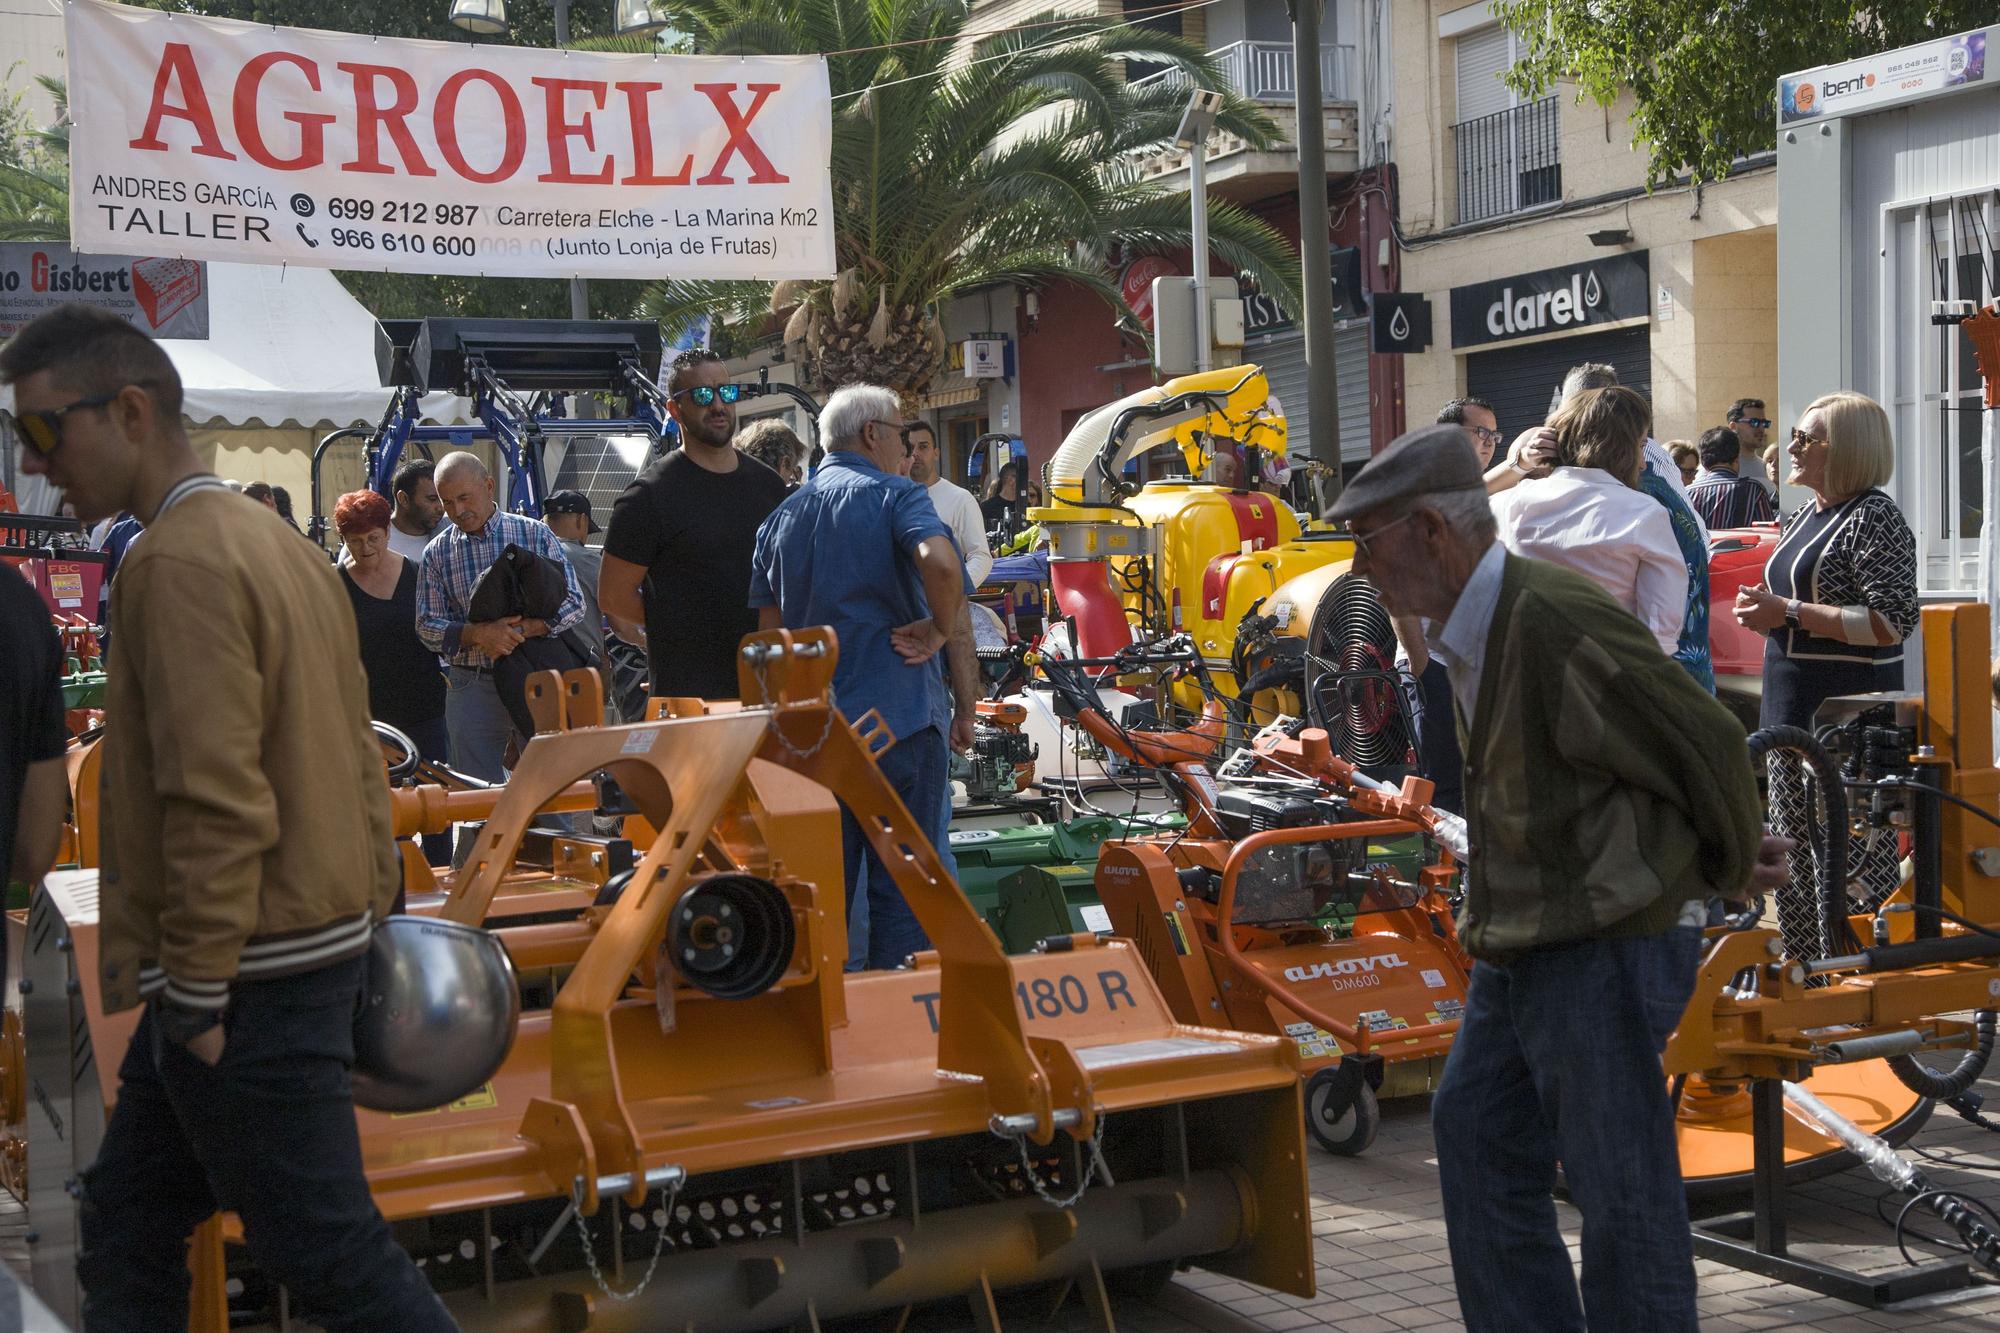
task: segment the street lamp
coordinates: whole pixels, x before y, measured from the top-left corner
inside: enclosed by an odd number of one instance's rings
[[[1206,145],[1224,103],[1221,91],[1197,88],[1193,90],[1175,136],[1175,146],[1190,152],[1190,190],[1192,217],[1192,285],[1194,290],[1196,361],[1198,371],[1213,369],[1211,325],[1213,314],[1208,287],[1208,216],[1206,192]]]
[[[509,29],[505,0],[452,0],[449,21],[464,30],[485,35],[503,34]],[[613,32],[618,36],[639,35],[655,32],[667,26],[668,20],[657,14],[649,0],[614,0]],[[588,320],[589,312],[586,280],[574,276],[570,281],[571,319]],[[553,0],[556,42],[566,48],[570,42],[569,18],[570,0]]]
[[[449,14],[450,21],[465,30],[485,35],[505,33],[508,29],[505,0],[453,0]],[[657,31],[667,26],[668,20],[657,13],[649,0],[614,0],[613,32],[618,36],[639,35]],[[556,0],[557,42],[568,43],[568,0]]]

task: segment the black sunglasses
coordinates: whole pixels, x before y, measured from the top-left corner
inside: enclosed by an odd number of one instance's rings
[[[24,440],[31,449],[44,458],[51,456],[61,444],[64,418],[74,412],[99,409],[108,406],[123,392],[122,388],[116,391],[83,399],[59,409],[13,413],[13,418]]]
[[[736,404],[743,395],[743,386],[731,383],[718,386],[699,385],[678,391],[672,397],[688,397],[698,406],[705,407],[713,405],[719,396],[724,404]]]
[[[1772,422],[1767,419],[1745,417],[1738,419],[1738,424],[1743,424],[1754,428],[1767,429],[1771,426]]]

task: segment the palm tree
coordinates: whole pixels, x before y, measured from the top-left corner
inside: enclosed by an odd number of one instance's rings
[[[1095,291],[1130,321],[1109,269],[1114,255],[1186,248],[1191,234],[1188,196],[1139,182],[1127,155],[1170,140],[1186,101],[1186,82],[1221,88],[1220,72],[1197,47],[1174,36],[1090,16],[1046,12],[996,34],[970,31],[966,0],[680,0],[671,11],[698,51],[716,54],[828,53],[833,99],[832,176],[838,276],[830,281],[768,283],[668,280],[647,290],[641,309],[672,329],[706,314],[739,319],[784,315],[784,339],[821,389],[861,379],[920,394],[942,364],[945,340],[937,309],[948,297],[992,284],[1078,283]],[[1211,249],[1291,310],[1298,307],[1297,259],[1284,239],[1260,219],[1228,203],[1210,203]],[[1277,140],[1277,128],[1263,112],[1231,93],[1218,126],[1261,148]],[[1185,79],[1129,84],[1123,72],[1128,59],[1178,70]]]
[[[54,124],[29,136],[33,143],[26,161],[0,162],[0,241],[61,242],[68,241],[69,187],[67,176],[68,145],[67,96],[63,79],[37,75],[37,81],[54,99],[57,113]]]

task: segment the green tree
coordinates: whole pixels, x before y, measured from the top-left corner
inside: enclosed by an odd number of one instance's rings
[[[672,328],[701,313],[739,319],[777,314],[811,378],[823,388],[862,378],[917,394],[941,366],[945,345],[937,307],[952,295],[997,283],[1079,282],[1130,318],[1109,270],[1115,254],[1183,249],[1191,238],[1188,195],[1137,181],[1129,154],[1172,138],[1187,92],[1165,80],[1134,87],[1123,77],[1127,59],[1171,68],[1204,87],[1223,87],[1219,72],[1196,46],[1164,33],[1049,12],[1021,20],[1013,31],[981,36],[962,0],[685,0],[668,8],[697,51],[712,53],[831,53],[833,218],[839,276],[830,281],[768,283],[668,280],[649,291],[642,308]],[[1297,261],[1289,245],[1267,224],[1231,204],[1210,204],[1211,249],[1224,263],[1248,272],[1289,311],[1297,309]],[[1276,141],[1276,127],[1261,111],[1232,95],[1220,126],[1260,147]]]
[[[146,7],[275,25],[403,38],[426,38],[440,41],[555,46],[553,7],[548,0],[518,0],[507,7],[511,30],[506,35],[480,36],[456,27],[449,22],[450,0],[136,0]],[[613,0],[583,0],[573,7],[570,20],[573,41],[609,31]]]
[[[1887,4],[1856,0],[1604,0],[1493,0],[1497,17],[1522,38],[1527,53],[1510,78],[1523,95],[1543,96],[1559,82],[1573,83],[1579,93],[1608,106],[1629,89],[1634,98],[1632,134],[1649,147],[1648,178],[1656,184],[1688,170],[1698,179],[1723,179],[1737,158],[1775,147],[1777,79],[1784,74],[1866,55],[1993,22],[1994,0],[1901,0]]]
[[[66,90],[61,79],[38,75],[37,83],[54,98],[57,109],[56,126],[38,129],[25,103],[25,90],[0,92],[0,241],[66,241],[68,234],[68,210]]]

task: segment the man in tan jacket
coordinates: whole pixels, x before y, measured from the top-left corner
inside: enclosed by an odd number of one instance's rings
[[[185,1327],[189,1284],[185,1245],[194,1227],[219,1207],[238,1212],[252,1258],[327,1330],[444,1330],[454,1325],[373,1204],[362,1168],[349,1080],[354,1015],[373,921],[391,907],[399,882],[380,753],[368,730],[366,686],[351,612],[333,569],[274,513],[231,491],[201,466],[181,426],[179,377],[163,350],[119,317],[74,304],[38,318],[0,350],[0,379],[13,384],[26,472],[48,476],[87,522],[128,509],[146,526],[129,551],[109,603],[112,635],[103,762],[99,981],[107,1013],[144,1005],[97,1162],[83,1176],[80,1270],[89,1332]]]

